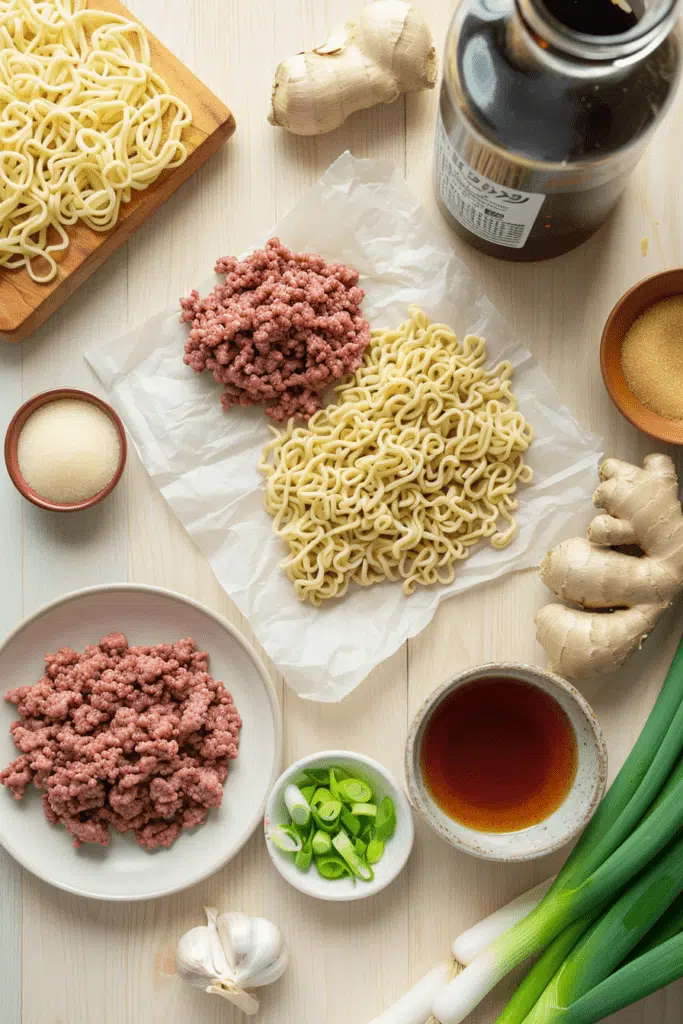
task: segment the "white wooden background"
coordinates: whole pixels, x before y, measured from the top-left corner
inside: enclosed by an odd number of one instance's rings
[[[173,974],[173,948],[181,932],[201,922],[204,903],[270,916],[281,925],[293,952],[288,976],[263,994],[262,1024],[365,1024],[422,973],[445,956],[454,934],[550,873],[560,858],[506,868],[461,856],[418,823],[416,847],[408,869],[394,885],[375,899],[345,906],[310,901],[287,886],[269,864],[261,835],[256,835],[236,860],[210,880],[181,895],[146,903],[108,905],[66,895],[25,874],[0,850],[0,1024],[236,1024],[242,1017],[225,1003],[182,985]],[[54,385],[97,386],[81,355],[86,345],[117,334],[173,302],[207,272],[216,256],[242,251],[267,230],[342,151],[394,159],[436,219],[429,178],[436,95],[422,95],[358,115],[338,132],[318,139],[293,138],[266,124],[272,72],[278,60],[314,43],[359,8],[362,0],[130,0],[130,6],[235,112],[239,131],[226,147],[29,342],[20,347],[0,346],[0,430],[23,399]],[[680,154],[683,148],[682,96],[650,150],[616,216],[592,241],[565,257],[532,268],[493,261],[454,243],[585,426],[603,435],[607,453],[640,459],[653,447],[613,410],[601,381],[597,356],[601,327],[616,298],[638,278],[682,262]],[[107,504],[77,517],[52,516],[23,503],[0,473],[0,630],[5,631],[45,602],[84,585],[127,579],[178,589],[222,612],[250,633],[132,455],[125,479]],[[274,675],[283,704],[287,761],[324,747],[348,747],[377,757],[399,774],[408,721],[423,698],[452,672],[495,658],[540,662],[544,653],[535,645],[532,615],[544,598],[543,588],[531,571],[445,603],[427,630],[384,664],[341,706],[313,705],[295,698]],[[647,647],[612,684],[586,689],[607,734],[613,771],[622,761],[646,717],[682,627],[680,608],[659,629]],[[683,1016],[683,986],[679,985],[618,1016],[618,1024],[679,1024]],[[453,4],[447,0],[419,0],[441,51]],[[472,1019],[474,1024],[491,1024],[506,992],[500,992]],[[649,238],[649,255],[641,256],[642,237]]]

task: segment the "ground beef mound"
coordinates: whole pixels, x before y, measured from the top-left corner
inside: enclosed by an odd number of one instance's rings
[[[80,653],[67,647],[46,656],[46,674],[36,683],[9,691],[4,699],[15,705],[22,718],[11,725],[11,735],[21,755],[0,774],[0,781],[20,800],[31,782],[41,791],[46,818],[53,824],[64,823],[77,848],[83,843],[109,844],[111,825],[120,832],[133,831],[139,844],[147,850],[171,845],[183,829],[203,824],[209,809],[221,805],[229,761],[237,756],[241,719],[227,689],[208,674],[208,654],[198,651],[192,639],[149,647],[129,647],[123,633],[112,633]]]
[[[225,274],[225,283],[217,285],[205,299],[195,290],[181,302],[181,321],[193,324],[185,348],[184,362],[198,373],[208,369],[224,388],[222,406],[266,404],[266,413],[279,423],[294,417],[307,420],[322,404],[321,392],[329,385],[356,370],[370,341],[370,328],[359,307],[365,293],[357,286],[358,272],[342,264],[327,264],[320,255],[294,253],[273,237],[263,250],[256,251],[241,261],[234,257],[220,258],[215,266],[216,273]]]

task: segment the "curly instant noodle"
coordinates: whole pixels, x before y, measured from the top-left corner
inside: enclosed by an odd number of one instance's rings
[[[225,283],[217,285],[205,299],[195,290],[181,302],[181,321],[193,324],[185,348],[184,362],[198,373],[208,369],[225,389],[221,399],[224,407],[265,404],[268,416],[281,423],[292,417],[306,419],[322,406],[321,391],[357,368],[370,341],[370,329],[359,307],[365,293],[357,286],[358,272],[342,264],[327,264],[320,255],[294,253],[273,237],[263,250],[258,250],[241,261],[234,257],[219,259],[214,271],[225,275]]]
[[[410,319],[394,331],[374,331],[372,344],[354,377],[337,388],[338,402],[316,413],[305,428],[291,423],[264,448],[260,468],[266,476],[266,509],[274,518],[274,530],[290,549],[282,565],[299,598],[315,605],[344,594],[352,580],[365,587],[385,580],[401,580],[408,596],[419,586],[452,582],[457,562],[468,557],[474,545],[485,539],[497,549],[508,545],[516,532],[517,484],[530,482],[533,473],[523,458],[534,436],[511,391],[512,365],[506,361],[487,371],[485,340],[469,335],[461,345],[449,326],[430,323],[422,311],[411,306]]]

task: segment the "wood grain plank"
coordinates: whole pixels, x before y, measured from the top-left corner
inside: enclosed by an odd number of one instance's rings
[[[115,959],[109,938],[103,931],[104,916],[93,902],[62,894],[25,872],[22,948],[23,952],[23,1022],[31,1024],[87,1024],[107,1017],[94,1012],[102,1007],[101,999],[109,998],[114,1013],[117,995],[104,986],[106,973],[96,974],[98,950],[103,949]],[[127,500],[128,476],[127,472],[108,501],[84,513],[52,514],[24,504],[24,606],[26,614],[76,588],[126,579],[128,555]],[[1,349],[22,356],[24,398],[58,383],[98,391],[99,385],[83,357],[83,351],[98,331],[123,332],[127,323],[127,253],[125,247],[112,257],[107,271],[85,282],[76,302],[64,305],[25,345]],[[128,918],[129,926],[135,928],[134,918]]]
[[[0,952],[3,962],[0,990],[0,1021],[7,1024],[21,1024],[21,955],[22,899],[21,870],[14,860],[0,847]],[[20,622],[22,617],[22,498],[14,488],[7,474],[3,472],[0,476],[0,561],[3,579],[0,589],[0,636],[4,636]],[[4,436],[8,424],[22,400],[21,367],[21,352],[8,349],[0,353],[0,437]]]
[[[163,173],[147,190],[133,192],[130,202],[122,206],[117,225],[104,235],[79,223],[69,230],[70,244],[64,252],[56,255],[59,265],[57,276],[48,284],[38,284],[32,280],[26,270],[0,271],[0,338],[12,342],[24,341],[92,275],[196,171],[219,149],[235,130],[235,120],[228,108],[164,46],[148,32],[153,67],[166,81],[171,92],[187,103],[193,114],[193,122],[184,135],[188,156],[183,165]],[[129,18],[134,16],[117,0],[90,0],[90,6]]]
[[[241,1024],[244,1018],[226,1003],[181,984],[173,971],[173,948],[181,932],[201,922],[204,903],[261,914],[279,922],[292,949],[292,966],[281,982],[264,992],[260,1020],[267,1024],[364,1024],[446,953],[454,934],[552,870],[558,857],[511,870],[461,857],[419,823],[415,851],[407,872],[381,896],[354,907],[333,907],[307,899],[288,887],[272,868],[258,833],[226,870],[184,894],[131,906],[107,906],[67,896],[29,878],[25,879],[23,1024]],[[297,139],[266,124],[271,75],[276,61],[322,38],[361,6],[361,0],[195,0],[133,0],[134,11],[219,95],[229,96],[240,127],[232,143],[190,179],[109,263],[106,271],[91,279],[22,349],[25,395],[59,382],[94,388],[81,353],[94,336],[111,337],[166,305],[206,276],[216,255],[244,250],[265,233],[340,152],[389,157],[405,168],[410,183],[437,221],[430,180],[435,93],[358,114],[335,133],[315,139]],[[520,338],[532,348],[583,423],[605,435],[607,448],[624,457],[640,457],[651,446],[613,410],[598,378],[597,349],[604,314],[628,284],[661,266],[681,264],[680,191],[669,154],[683,143],[681,101],[638,173],[614,222],[579,251],[545,266],[520,268],[483,257],[454,238],[453,244],[482,280]],[[347,746],[377,757],[399,775],[407,722],[422,697],[459,668],[502,657],[541,663],[530,620],[545,594],[533,571],[469,593],[444,605],[423,636],[386,662],[341,706],[317,706],[283,691],[287,760],[331,746]],[[70,587],[124,576],[178,589],[205,602],[249,632],[132,454],[124,482],[101,518],[54,525],[26,510],[26,611]],[[587,692],[605,729],[614,771],[630,748],[646,716],[681,627],[680,613],[668,617],[648,646],[614,682]],[[613,1018],[613,1024],[681,1024],[683,989],[678,985]],[[441,49],[451,9],[438,0],[419,0]],[[0,532],[1,563],[16,567],[16,520],[9,538]],[[472,1018],[472,1024],[491,1024],[509,984]],[[0,352],[2,383],[17,380],[8,371],[15,349]],[[11,957],[16,924],[0,938],[0,950]],[[649,257],[640,256],[640,237],[650,237]],[[342,979],[339,965],[357,979],[352,987]],[[0,395],[6,401],[11,412],[21,397]],[[0,1021],[5,1024],[3,991],[0,985]]]

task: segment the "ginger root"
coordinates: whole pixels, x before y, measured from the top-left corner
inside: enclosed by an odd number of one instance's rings
[[[561,543],[546,556],[539,569],[541,579],[556,596],[572,604],[548,604],[536,615],[537,639],[549,655],[550,668],[567,678],[592,678],[605,675],[622,665],[647,637],[659,617],[683,589],[683,513],[678,497],[678,481],[673,461],[667,456],[655,453],[645,458],[643,469],[615,459],[608,459],[600,466],[601,483],[594,495],[594,505],[605,512],[592,520],[587,538],[575,538]],[[637,554],[617,549],[636,546]]]
[[[269,122],[299,135],[317,135],[336,129],[354,112],[381,103],[391,103],[403,93],[433,88],[437,77],[437,60],[430,30],[421,16],[404,0],[376,0],[363,9],[356,21],[349,22],[344,29],[336,33],[323,45],[285,60],[277,67],[272,92],[272,105]]]

